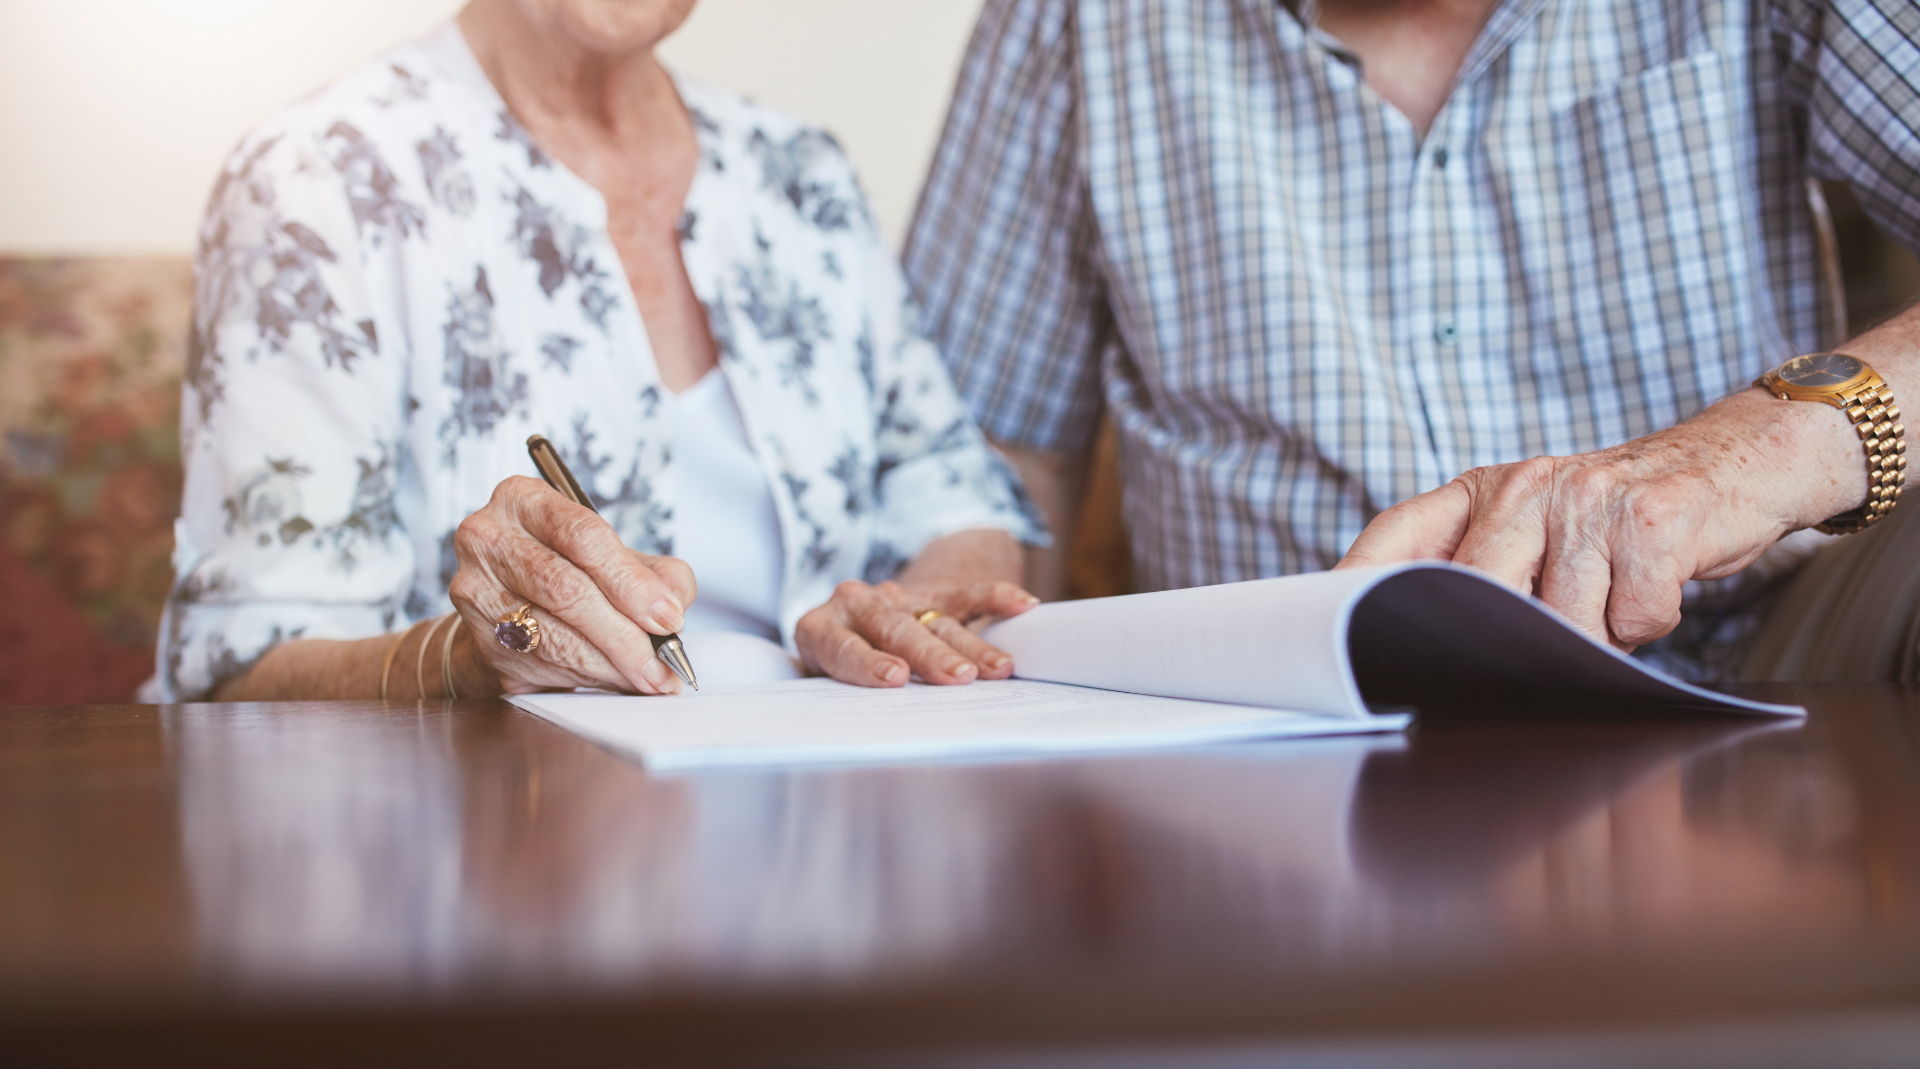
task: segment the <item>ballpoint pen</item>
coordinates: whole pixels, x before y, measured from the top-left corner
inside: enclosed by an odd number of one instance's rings
[[[541,435],[535,434],[527,439],[528,452],[544,480],[557,491],[570,500],[597,512],[590,499],[565,464],[555,447]],[[699,685],[679,634],[656,635],[649,633],[655,653],[664,662],[685,682],[697,691]]]

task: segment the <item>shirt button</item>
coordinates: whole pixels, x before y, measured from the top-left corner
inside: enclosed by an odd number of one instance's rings
[[[1433,154],[1433,165],[1436,170],[1444,170],[1447,165],[1449,157],[1448,150],[1443,146],[1436,149]]]
[[[1442,319],[1436,324],[1433,334],[1435,342],[1443,346],[1450,346],[1456,342],[1458,334],[1457,324],[1451,319]]]

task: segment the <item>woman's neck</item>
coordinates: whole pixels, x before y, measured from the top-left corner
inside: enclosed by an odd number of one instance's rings
[[[627,275],[662,384],[679,393],[716,365],[717,355],[704,308],[694,290],[682,260],[679,222],[701,154],[694,126],[671,78],[653,57],[653,45],[679,21],[675,16],[630,36],[622,47],[586,47],[565,32],[534,24],[516,0],[474,0],[460,15],[460,26],[482,68],[512,112],[544,152],[599,191],[606,206],[607,233]],[[551,25],[565,25],[564,12]]]
[[[460,12],[458,23],[478,62],[515,117],[544,149],[597,186],[602,172],[626,154],[622,147],[669,144],[691,137],[691,124],[670,76],[656,60],[652,43],[621,52],[598,51],[566,38],[564,34],[531,22],[512,0],[476,0]]]

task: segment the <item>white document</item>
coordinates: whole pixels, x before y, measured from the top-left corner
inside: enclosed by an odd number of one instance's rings
[[[1013,655],[1017,679],[952,687],[863,688],[817,679],[722,687],[670,699],[592,693],[530,695],[511,699],[523,708],[659,769],[867,762],[1120,751],[1301,736],[1399,730],[1409,722],[1405,709],[1504,708],[1547,716],[1584,707],[1619,713],[1805,715],[1802,709],[1728,697],[1673,679],[1579,633],[1551,610],[1469,569],[1431,562],[1313,574],[1136,595],[1043,605],[987,629],[982,637]],[[740,678],[768,665],[790,672],[791,662],[739,657]],[[702,645],[689,640],[688,653],[700,669]],[[723,644],[713,642],[717,669]]]
[[[822,678],[770,684],[714,688],[672,697],[639,697],[587,692],[514,696],[512,703],[609,748],[640,758],[648,767],[662,771],[779,765],[830,764],[1116,752],[1303,736],[1395,731],[1407,725],[1405,715],[1336,718],[1271,708],[1123,693],[1026,680],[988,681],[948,687],[863,688]]]

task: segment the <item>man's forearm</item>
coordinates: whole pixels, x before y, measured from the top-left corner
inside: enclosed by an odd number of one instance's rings
[[[1666,635],[1680,620],[1683,586],[1688,580],[1721,578],[1745,568],[1784,535],[1856,509],[1867,499],[1867,457],[1848,417],[1830,404],[1780,399],[1761,389],[1743,389],[1677,425],[1606,450],[1566,457],[1541,457],[1468,471],[1445,486],[1394,505],[1373,520],[1340,563],[1344,566],[1377,565],[1427,557],[1451,560],[1489,573],[1522,593],[1535,593],[1599,641],[1629,649]],[[1840,347],[1870,365],[1890,384],[1897,402],[1920,397],[1920,311],[1912,309]]]
[[[1016,469],[1028,493],[1045,517],[1052,535],[1051,546],[1026,548],[1026,588],[1044,600],[1056,600],[1066,596],[1068,559],[1080,508],[1086,491],[1091,449],[1075,454],[1040,451],[996,441],[992,443]]]

